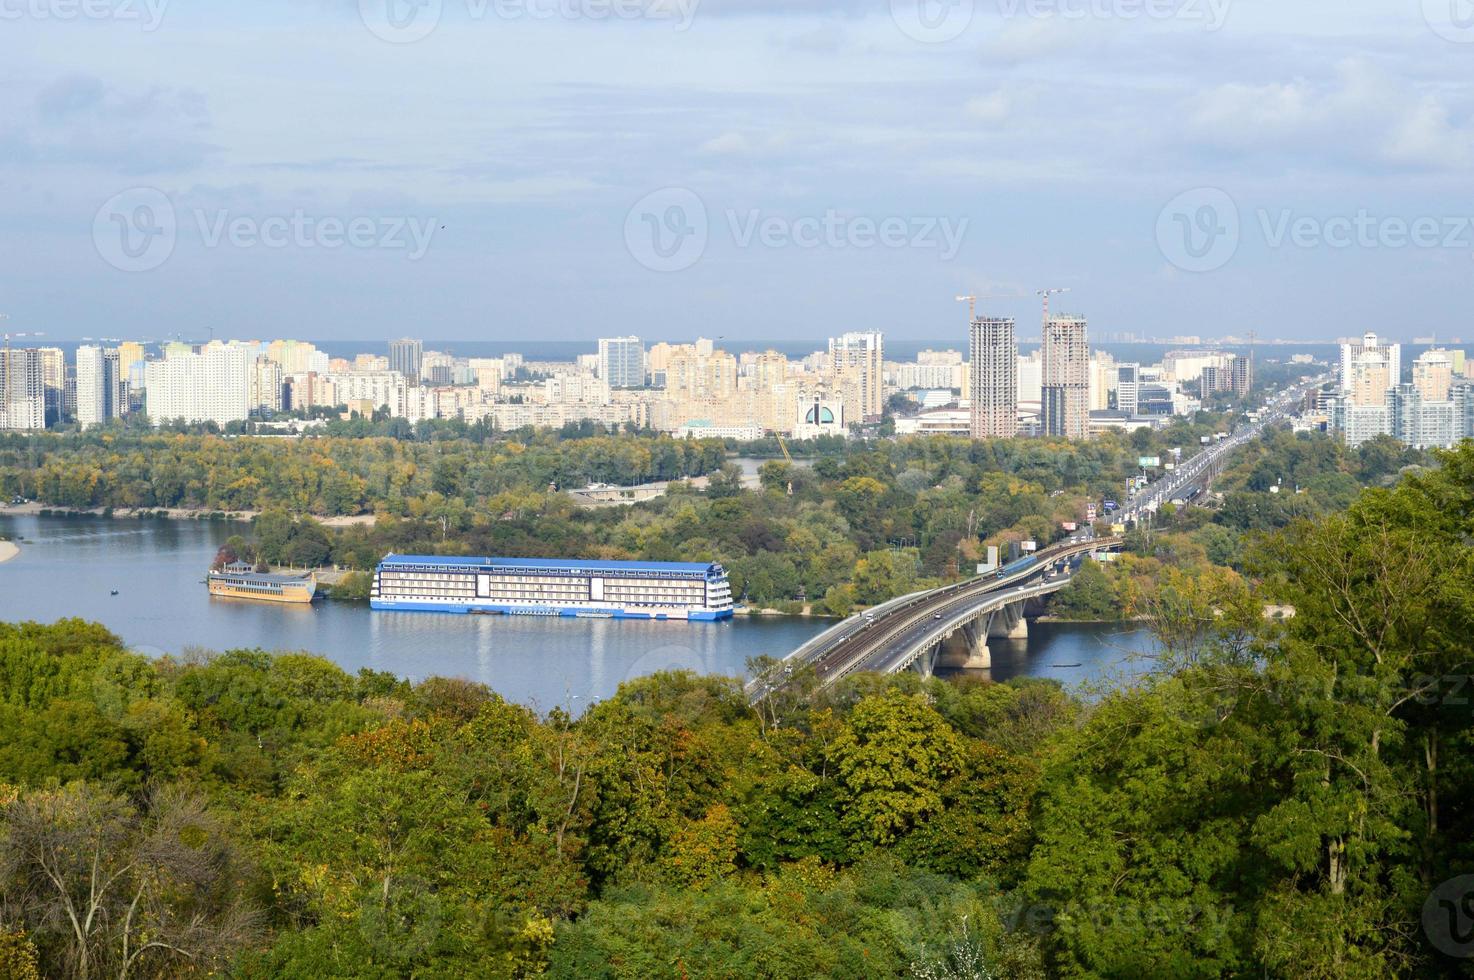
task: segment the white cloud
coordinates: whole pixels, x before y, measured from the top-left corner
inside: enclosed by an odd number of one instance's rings
[[[1009,118],[1012,107],[1010,98],[1000,90],[972,98],[965,103],[964,110],[968,116],[981,122],[993,124],[1000,123]]]
[[[705,141],[699,148],[702,153],[718,155],[745,155],[751,152],[751,147],[745,136],[739,133],[728,132]]]
[[[1258,85],[1226,83],[1191,101],[1186,132],[1206,146],[1255,153],[1286,154],[1319,162],[1328,169],[1375,166],[1445,171],[1465,168],[1474,156],[1474,129],[1455,123],[1444,94],[1421,91],[1363,59],[1342,60],[1329,80],[1317,82],[1304,78]]]

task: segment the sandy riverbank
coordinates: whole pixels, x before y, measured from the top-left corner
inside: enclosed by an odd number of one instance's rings
[[[255,511],[228,511],[182,508],[115,508],[110,512],[102,508],[72,508],[35,502],[18,505],[0,506],[0,515],[23,515],[36,516],[43,512],[93,516],[111,516],[117,518],[160,517],[172,520],[202,520],[221,515],[223,519],[248,522],[254,519],[260,513]],[[327,527],[342,527],[358,525],[370,525],[376,522],[376,514],[327,517],[307,515]]]
[[[17,556],[20,551],[19,547],[12,542],[6,541],[0,541],[0,563],[3,563]]]

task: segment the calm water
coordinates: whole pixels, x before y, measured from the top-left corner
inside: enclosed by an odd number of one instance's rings
[[[0,621],[82,618],[102,623],[136,649],[153,654],[178,653],[188,647],[306,650],[328,657],[351,672],[364,666],[417,680],[432,675],[461,676],[484,682],[507,698],[545,708],[560,704],[576,708],[613,693],[621,681],[664,669],[683,668],[705,673],[742,675],[747,658],[763,654],[781,657],[829,624],[821,620],[758,618],[699,624],[372,612],[363,604],[320,602],[306,608],[209,597],[201,579],[219,544],[242,525],[209,522],[8,516],[0,511],[0,533],[20,542],[20,556],[0,565]],[[994,642],[996,680],[1019,675],[1054,677],[1071,684],[1103,677],[1145,642],[1141,634],[1098,627],[1042,624],[1028,644]]]

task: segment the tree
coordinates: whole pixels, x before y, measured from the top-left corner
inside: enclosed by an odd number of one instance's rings
[[[842,819],[852,837],[859,842],[884,845],[892,843],[923,819],[942,808],[941,786],[962,768],[961,746],[954,730],[922,699],[894,691],[865,698],[854,707],[834,746],[835,761],[846,804]]]
[[[1050,605],[1050,613],[1062,619],[1076,621],[1115,621],[1121,619],[1125,612],[1122,601],[1113,585],[1100,564],[1086,559],[1072,578],[1068,586],[1054,596]]]
[[[5,845],[0,857],[0,884],[6,904],[18,910],[20,920],[46,951],[47,971],[87,980],[106,975],[123,980],[136,973],[168,974],[177,970],[221,968],[254,936],[258,915],[242,896],[245,867],[216,819],[201,799],[176,789],[155,790],[141,811],[124,799],[84,784],[73,784],[64,789],[26,793],[0,809]]]

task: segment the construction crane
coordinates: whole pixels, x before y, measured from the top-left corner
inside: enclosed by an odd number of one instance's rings
[[[976,305],[978,300],[1015,300],[1023,297],[1022,292],[991,292],[983,295],[973,294],[960,295],[956,297],[956,302],[967,302],[969,306],[969,322],[977,320]]]
[[[1049,321],[1050,299],[1052,295],[1062,294],[1070,291],[1070,287],[1061,287],[1059,288],[1047,288],[1036,291],[1036,295],[1043,296],[1043,323],[1046,327]]]
[[[785,441],[781,435],[775,431],[775,437],[786,461],[791,469],[794,465],[794,460],[790,453]],[[787,483],[786,489],[788,497],[793,495],[793,481],[790,479]]]
[[[775,436],[785,459],[788,464],[792,465],[794,460],[781,434],[775,432]]]

